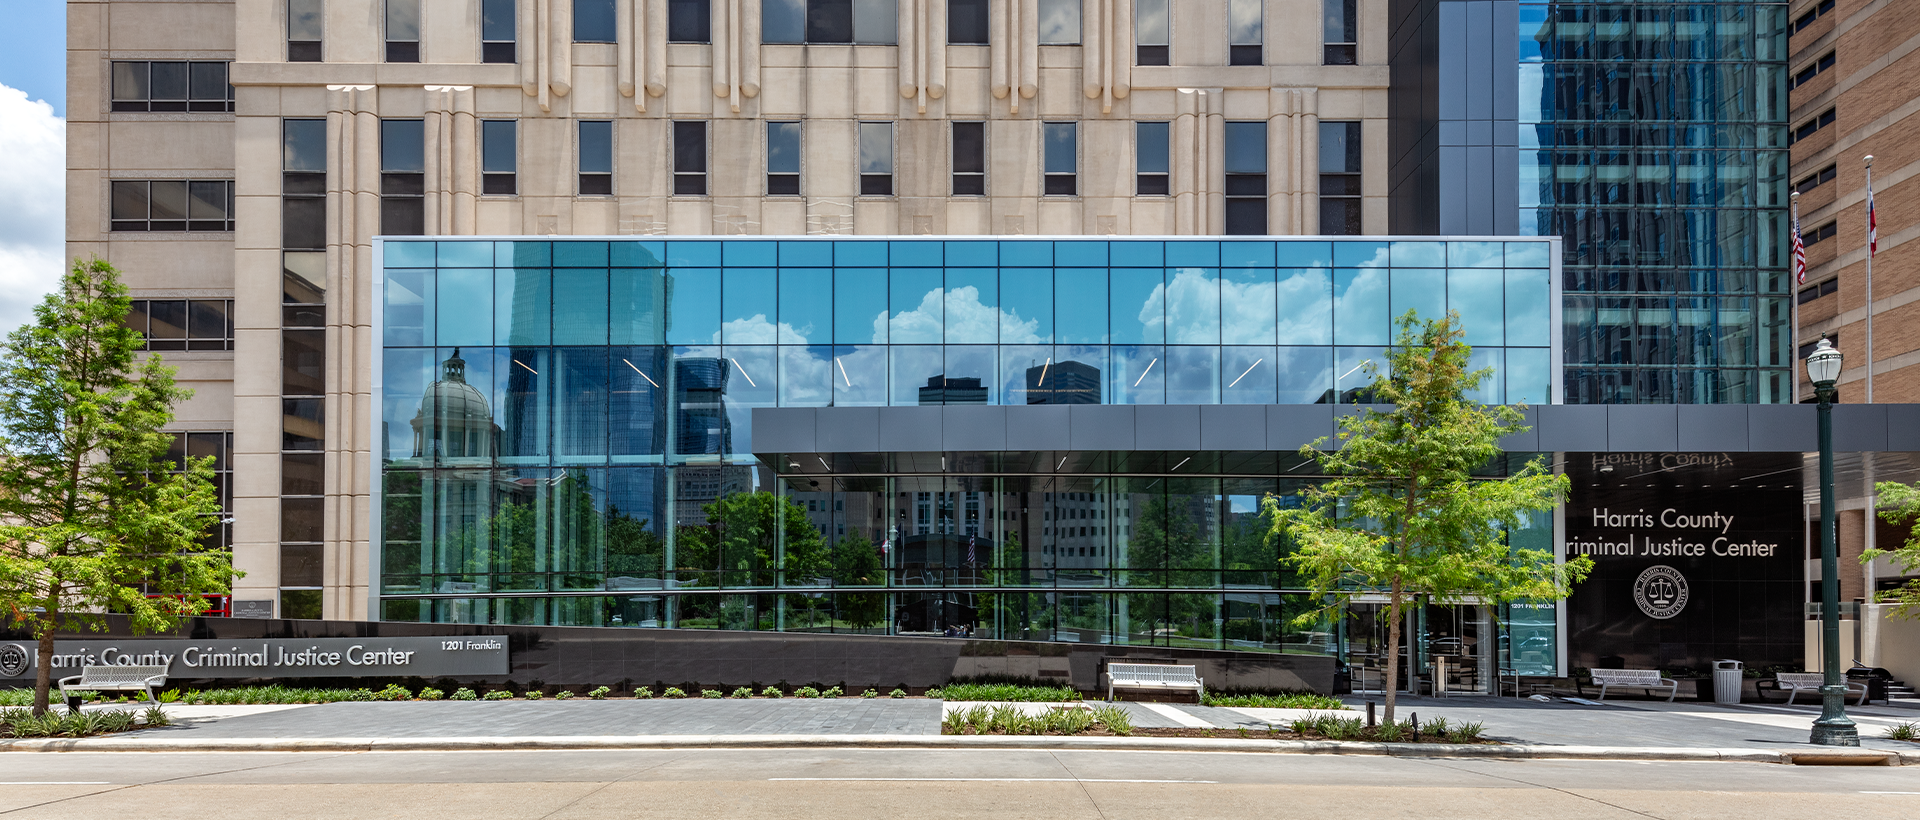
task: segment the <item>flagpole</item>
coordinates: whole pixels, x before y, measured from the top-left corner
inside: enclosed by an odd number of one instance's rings
[[[1869,257],[1866,262],[1865,276],[1866,314],[1865,320],[1866,380],[1865,402],[1871,404],[1874,399],[1873,307],[1873,289],[1872,266],[1877,238],[1872,193],[1871,172],[1873,155],[1865,155],[1864,160],[1866,177]]]
[[[1789,403],[1800,402],[1799,385],[1799,351],[1798,339],[1799,323],[1798,319],[1800,298],[1799,291],[1804,284],[1804,268],[1799,259],[1803,257],[1804,251],[1800,249],[1800,243],[1798,206],[1799,192],[1795,191],[1790,194],[1791,217],[1790,222],[1790,274],[1795,281],[1790,287],[1791,300],[1789,342],[1789,368],[1791,375],[1792,390]]]

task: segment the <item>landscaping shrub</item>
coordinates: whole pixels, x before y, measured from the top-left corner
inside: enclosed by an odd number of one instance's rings
[[[651,687],[641,687],[635,690],[635,699],[651,699],[655,696]]]
[[[676,699],[688,697],[686,692],[677,687],[668,687],[663,694],[663,698]]]
[[[390,684],[382,690],[372,695],[372,699],[378,701],[402,701],[412,699],[413,693],[407,689],[397,684]]]
[[[723,698],[723,692],[716,689],[702,689],[701,694],[702,698],[713,699],[719,699]]]
[[[31,707],[33,700],[33,688],[9,688],[0,690],[0,707]],[[83,702],[94,702],[100,698],[99,692],[76,690],[72,693],[79,696]],[[61,699],[56,687],[50,694],[50,698]]]
[[[489,692],[482,696],[482,700],[508,700],[514,697],[513,692],[509,690],[495,690]]]
[[[747,699],[753,696],[752,690],[748,687],[743,686],[737,688],[730,693],[730,698],[741,699]]]
[[[887,695],[891,698],[898,699],[907,697],[907,693],[903,689],[895,688]]]
[[[1085,733],[1101,726],[1116,734],[1128,734],[1132,729],[1130,721],[1119,707],[1106,707],[1100,711],[1080,707],[1049,708],[1037,715],[1030,715],[1019,707],[1007,703],[993,706],[982,705],[950,711],[943,719],[943,732],[953,734],[981,734],[998,733],[1022,735],[1061,734],[1071,735]]]
[[[575,695],[571,690],[563,690],[555,694],[555,699],[560,700],[572,699]]]
[[[876,698],[878,695],[878,690],[870,688],[864,691],[860,696],[862,698]]]
[[[544,694],[541,689],[534,689],[530,688],[524,693],[524,698],[528,700],[539,700],[543,698]]]
[[[772,686],[768,686],[760,693],[764,697],[777,699],[783,697],[783,693],[778,687]]]
[[[820,697],[820,691],[810,686],[804,686],[795,690],[793,694],[796,698],[806,698],[810,699]]]
[[[172,721],[162,708],[155,706],[146,709],[141,716],[148,727],[162,727],[172,725]]]
[[[35,717],[28,708],[0,708],[0,737],[26,738],[43,737],[68,737],[75,738],[108,733],[129,731],[138,727],[136,713],[125,710],[105,710],[68,714],[52,711]],[[148,725],[166,725],[149,721]]]
[[[450,700],[459,701],[470,701],[479,699],[476,693],[473,689],[465,687],[460,687],[453,692],[449,697]]]
[[[1082,700],[1081,694],[1072,688],[992,683],[951,683],[945,687],[927,691],[927,697],[955,701],[1065,702]]]
[[[1338,699],[1310,692],[1246,693],[1221,693],[1207,692],[1202,699],[1202,703],[1208,706],[1332,710],[1342,710],[1346,708]]]
[[[445,691],[431,687],[426,687],[421,689],[416,698],[422,700],[440,700],[445,698]]]
[[[599,686],[587,692],[588,697],[592,699],[599,700],[605,699],[610,692],[610,688],[606,686]]]
[[[822,691],[819,697],[831,699],[843,697],[844,693],[843,689],[839,686],[834,686]]]

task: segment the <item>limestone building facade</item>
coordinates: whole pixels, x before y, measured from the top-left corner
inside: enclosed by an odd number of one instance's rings
[[[196,393],[175,420],[181,432],[230,433],[230,543],[239,569],[236,611],[261,615],[369,619],[369,398],[379,345],[372,337],[372,238],[377,235],[1277,235],[1386,233],[1387,0],[69,0],[68,254],[102,256],[125,270],[143,329]]]

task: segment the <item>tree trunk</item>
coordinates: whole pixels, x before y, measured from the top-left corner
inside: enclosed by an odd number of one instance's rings
[[[40,622],[36,631],[40,633],[37,638],[35,685],[32,712],[36,716],[43,715],[49,711],[50,705],[51,672],[54,658],[54,631],[50,623]]]
[[[1384,723],[1389,724],[1394,723],[1400,661],[1400,652],[1399,647],[1402,623],[1402,593],[1397,581],[1391,591],[1388,613],[1390,621],[1386,651],[1388,655],[1384,687]]]

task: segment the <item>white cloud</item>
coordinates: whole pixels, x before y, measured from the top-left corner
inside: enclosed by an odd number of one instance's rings
[[[56,285],[64,266],[65,160],[65,121],[55,115],[48,103],[28,100],[26,93],[0,84],[0,333],[5,333],[31,318],[33,307]]]

